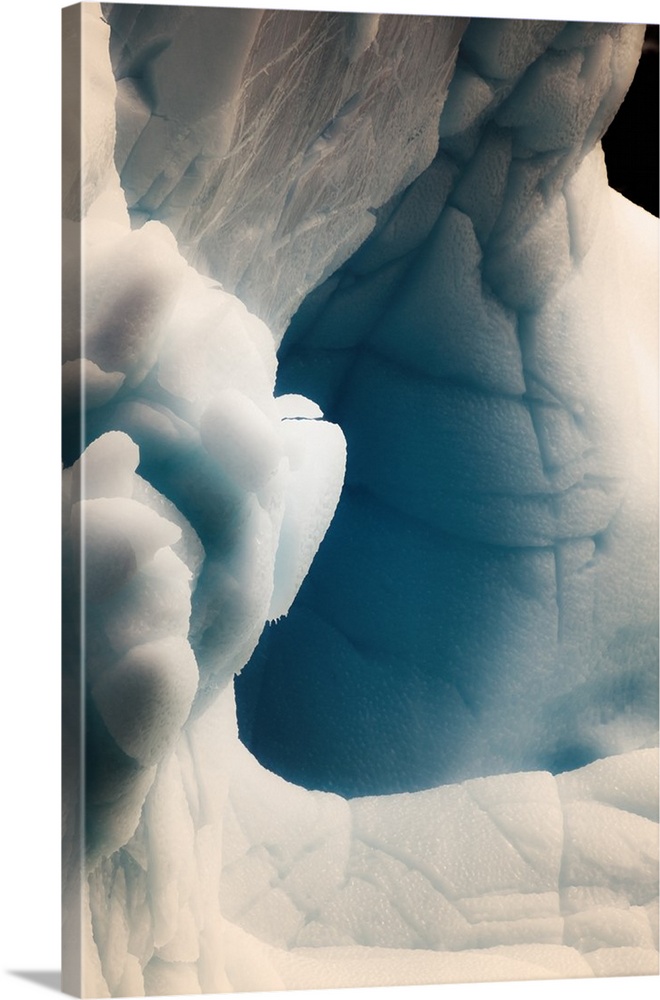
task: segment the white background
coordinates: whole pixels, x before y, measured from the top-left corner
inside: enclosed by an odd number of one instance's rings
[[[2,207],[2,319],[0,323],[0,357],[3,363],[0,426],[0,521],[2,640],[0,656],[2,721],[2,842],[0,856],[0,994],[10,999],[47,997],[51,990],[38,975],[59,970],[59,382],[59,198],[60,0],[14,0],[2,12],[0,148]],[[310,3],[293,1],[266,5],[308,8],[647,22],[658,19],[657,5],[649,0],[549,2],[449,2]],[[645,998],[656,995],[657,979],[638,979],[418,988],[405,994],[421,1000],[441,990],[445,1000],[490,1000],[568,996],[585,1000],[620,997]],[[393,990],[323,991],[319,1000],[341,1000],[378,993],[380,1000],[402,994],[403,987]],[[260,6],[247,2],[236,6]]]

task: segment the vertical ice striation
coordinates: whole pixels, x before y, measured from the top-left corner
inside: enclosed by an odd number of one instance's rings
[[[65,275],[63,523],[65,588],[64,849],[65,985],[86,995],[115,996],[657,972],[657,755],[653,743],[654,389],[652,366],[656,228],[608,188],[596,143],[634,71],[638,32],[617,26],[464,20],[109,4],[93,5],[70,11],[66,23],[83,37],[82,175],[65,171],[65,230],[73,261]],[[291,779],[347,793],[397,791],[354,798],[305,788],[265,769],[238,738],[232,679],[248,662],[266,623],[282,617],[238,682],[243,740]],[[76,295],[76,245],[83,236],[83,302]],[[277,388],[275,342],[304,298],[282,346]],[[85,749],[83,791],[74,767],[79,744]]]
[[[240,297],[280,338],[290,317],[308,290],[330,273],[366,238],[374,224],[373,209],[404,187],[427,166],[437,150],[437,124],[466,18],[384,17],[317,12],[171,8],[107,4],[102,7],[112,27],[111,53],[118,86],[117,164],[132,217],[164,220],[172,230],[186,259]],[[188,85],[180,85],[183,64]]]

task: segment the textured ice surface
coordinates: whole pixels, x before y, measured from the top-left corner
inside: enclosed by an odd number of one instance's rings
[[[638,30],[532,22],[471,22],[454,66],[460,24],[428,18],[404,66],[398,64],[420,22],[411,19],[197,11],[106,4],[113,42],[95,4],[84,7],[86,123],[84,133],[85,334],[82,353],[74,316],[65,333],[64,565],[67,572],[64,753],[76,758],[76,675],[82,649],[87,674],[86,855],[82,873],[76,864],[76,780],[65,783],[65,975],[76,985],[76,941],[83,941],[83,991],[98,996],[651,973],[657,971],[657,795],[655,633],[654,319],[657,227],[608,189],[596,143],[635,69]],[[266,622],[285,616],[243,675],[243,738],[293,779],[363,797],[308,790],[265,769],[238,739],[231,677],[248,661]],[[306,300],[283,341],[277,388],[274,336],[298,301],[348,256],[349,260]],[[119,187],[108,135],[117,94]],[[306,575],[337,504],[344,468],[344,432],[348,442],[346,485],[329,533]],[[214,25],[221,25],[225,59],[210,63]],[[75,180],[65,225],[76,232]],[[431,137],[442,105],[440,154]],[[321,124],[309,122],[318,86]],[[263,64],[276,83],[263,93]],[[74,417],[83,400],[83,441]],[[371,225],[373,237],[350,256]]]
[[[374,225],[373,209],[401,190],[430,163],[437,149],[437,126],[465,18],[395,18],[336,13],[170,8],[108,4],[102,6],[113,28],[111,51],[118,88],[117,164],[132,215],[163,220],[172,229],[187,260],[234,292],[280,336],[303,295],[363,241]],[[186,86],[181,86],[180,71],[186,65]],[[192,66],[186,59],[191,50],[196,53]]]
[[[287,620],[266,631],[253,662],[237,682],[240,730],[264,765],[306,785],[353,795],[411,790],[474,776],[533,768],[558,771],[644,744],[657,732],[656,446],[643,373],[656,353],[657,313],[638,314],[637,282],[642,269],[656,281],[656,255],[628,257],[617,235],[630,208],[608,188],[600,148],[591,148],[616,109],[629,78],[626,53],[639,43],[639,31],[621,27],[473,22],[465,33],[440,125],[440,150],[432,165],[404,194],[380,210],[375,234],[301,307],[281,345],[278,387],[312,395],[348,436],[348,463],[343,498],[325,544]],[[650,248],[655,224],[638,212]]]

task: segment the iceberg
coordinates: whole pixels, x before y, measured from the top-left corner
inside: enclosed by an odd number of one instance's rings
[[[609,189],[599,141],[632,80],[644,33],[635,25],[107,4],[65,10],[65,42],[82,55],[81,163],[64,163],[65,260],[63,374],[64,758],[64,987],[77,994],[106,997],[655,974],[658,968],[657,553],[657,221]]]

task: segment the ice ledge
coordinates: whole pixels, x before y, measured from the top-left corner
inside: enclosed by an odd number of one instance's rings
[[[467,781],[416,793],[345,800],[327,793],[305,792],[260,768],[239,743],[231,768],[240,777],[230,786],[220,895],[224,914],[254,936],[286,949],[368,947],[378,950],[396,948],[400,962],[405,951],[468,952],[507,948],[568,948],[611,969],[607,974],[628,974],[624,952],[606,959],[607,949],[631,947],[644,952],[657,948],[658,810],[658,750],[648,748],[600,760],[581,769],[554,777],[545,772],[517,773]],[[428,981],[443,981],[444,973],[436,969]],[[424,982],[405,974],[398,982]]]
[[[96,965],[97,991],[109,983],[111,995],[237,990],[285,989],[650,974],[657,973],[658,753],[652,749],[629,752],[556,777],[543,772],[521,773],[467,781],[418,793],[351,800],[294,786],[262,768],[236,739],[229,693],[188,731],[160,775],[137,833],[122,852],[98,866],[89,878],[89,903],[95,943],[89,945],[90,966]],[[122,944],[105,912],[125,912],[127,935]],[[208,758],[225,761],[209,785]],[[204,777],[197,796],[190,797],[195,775]]]

